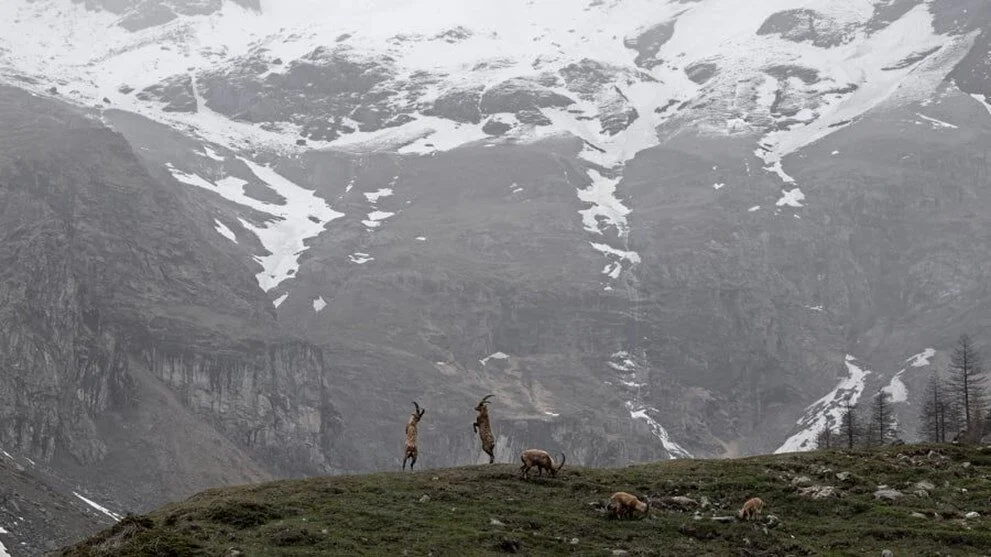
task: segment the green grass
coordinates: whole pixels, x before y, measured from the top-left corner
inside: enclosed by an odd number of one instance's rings
[[[991,554],[991,518],[962,519],[969,510],[989,514],[991,453],[968,447],[912,445],[857,452],[836,451],[766,456],[732,460],[682,460],[612,469],[565,468],[558,478],[519,479],[516,465],[501,464],[450,469],[319,478],[210,490],[142,517],[129,517],[111,529],[63,553],[67,556],[121,555],[126,556],[229,556],[233,547],[246,556],[386,555],[439,556],[524,554],[538,556],[569,555],[608,556],[621,549],[635,555],[725,556],[876,555],[889,548],[898,556]],[[590,503],[603,501],[618,489],[657,499],[647,519],[609,520]],[[733,515],[747,498],[758,495],[766,501],[765,514],[778,516],[780,523],[768,529],[764,523],[714,522],[709,517]],[[712,503],[697,521],[690,512],[659,508],[661,497],[682,495]],[[799,494],[792,480],[805,475],[815,484],[839,487],[839,496],[815,501]],[[880,483],[902,491],[906,495],[894,502],[876,501],[873,494]],[[936,486],[927,497],[914,496],[910,485],[925,480]],[[849,480],[837,480],[836,472],[851,472]],[[929,459],[930,449],[947,457]],[[926,513],[926,518],[911,517],[912,512]]]

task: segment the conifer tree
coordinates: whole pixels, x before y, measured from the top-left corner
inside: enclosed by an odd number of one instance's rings
[[[952,398],[962,426],[971,433],[973,429],[983,427],[983,422],[986,378],[983,369],[981,356],[977,351],[968,335],[964,334],[960,337],[951,357],[950,374],[947,381],[947,390]]]
[[[923,399],[920,418],[919,429],[920,436],[924,441],[936,443],[945,443],[947,439],[947,427],[953,425],[950,418],[951,406],[947,400],[944,382],[934,370],[930,376]]]
[[[892,398],[890,393],[882,389],[873,398],[871,406],[870,427],[869,443],[873,445],[884,445],[886,441],[895,437],[895,432],[896,422],[893,410]]]
[[[859,444],[861,433],[861,427],[859,419],[857,415],[857,406],[848,399],[844,400],[844,405],[840,421],[840,428],[841,444],[847,448],[852,449]]]

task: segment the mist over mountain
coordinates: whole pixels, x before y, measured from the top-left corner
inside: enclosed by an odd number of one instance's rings
[[[546,1],[112,0],[4,0],[0,12],[0,445],[19,458],[32,458],[125,510],[145,510],[210,486],[283,477],[398,469],[411,400],[428,409],[420,430],[420,467],[488,462],[471,427],[477,400],[489,393],[499,461],[510,462],[527,446],[567,452],[569,463],[604,467],[667,458],[715,457],[807,449],[844,402],[865,400],[882,388],[892,393],[901,434],[913,439],[922,390],[931,371],[945,369],[954,339],[968,331],[982,347],[991,330],[991,191],[987,164],[991,124],[991,7],[981,0],[630,0]]]

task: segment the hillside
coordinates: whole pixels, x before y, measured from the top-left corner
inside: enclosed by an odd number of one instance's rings
[[[510,553],[543,555],[879,555],[884,548],[903,555],[977,555],[991,551],[991,522],[987,514],[991,450],[952,446],[909,445],[868,451],[795,453],[730,460],[681,460],[611,469],[565,467],[558,478],[519,479],[517,467],[509,464],[286,481],[212,490],[140,517],[129,517],[111,529],[61,554],[65,556],[128,555],[495,555]],[[653,506],[649,519],[607,520],[597,505],[619,489],[650,496]],[[768,503],[761,523],[718,522],[711,517],[732,515],[746,499],[757,494]]]
[[[115,523],[119,517],[114,511],[104,507],[106,499],[102,493],[95,493],[76,483],[68,482],[54,474],[45,466],[31,459],[11,454],[5,449],[0,449],[0,557],[33,557],[48,554],[69,543],[75,542]]]

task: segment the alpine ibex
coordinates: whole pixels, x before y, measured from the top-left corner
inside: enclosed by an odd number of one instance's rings
[[[410,469],[412,470],[417,459],[418,453],[417,442],[418,428],[418,424],[425,413],[425,409],[421,410],[417,402],[413,401],[415,409],[410,416],[406,426],[405,455],[403,461],[403,470],[405,470],[407,460],[411,460]]]
[[[543,470],[547,469],[552,477],[556,477],[557,473],[563,466],[565,462],[565,455],[561,453],[562,458],[559,465],[555,468],[555,464],[551,455],[546,451],[538,449],[527,449],[521,455],[521,460],[523,464],[520,469],[523,479],[528,478],[528,472],[533,467],[537,467],[538,471],[538,476],[542,476]]]
[[[759,517],[764,506],[764,501],[758,497],[753,497],[745,502],[742,508],[737,514],[737,518],[740,520],[746,520]]]
[[[641,501],[635,496],[626,492],[617,492],[613,494],[607,507],[608,511],[617,518],[628,517],[632,517],[635,512],[639,512],[646,516],[649,512],[650,507],[649,500]]]
[[[492,432],[488,412],[488,399],[494,396],[492,393],[483,397],[475,408],[478,413],[475,421],[473,424],[473,430],[479,435],[482,445],[483,450],[489,455],[491,465],[494,461],[494,455],[495,441]]]

